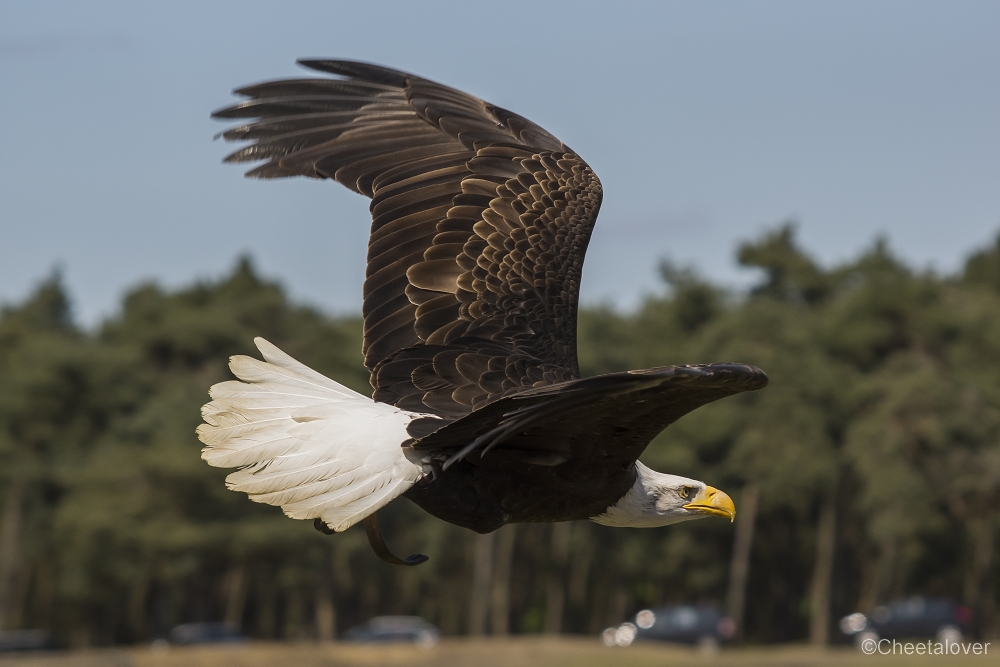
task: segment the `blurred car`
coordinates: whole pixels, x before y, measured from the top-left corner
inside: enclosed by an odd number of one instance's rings
[[[20,630],[14,630],[0,631],[0,652],[33,651],[51,650],[57,648],[50,633],[46,630],[40,629],[24,629]]]
[[[347,630],[343,637],[346,641],[372,643],[409,643],[427,647],[433,646],[439,642],[441,634],[439,629],[432,624],[417,616],[380,616]]]
[[[941,641],[960,642],[963,636],[970,634],[972,623],[972,611],[950,599],[915,596],[877,607],[870,616],[857,612],[844,617],[840,620],[840,629],[843,635],[852,639],[859,645],[867,639],[932,638]]]
[[[248,641],[247,637],[241,633],[239,627],[232,623],[216,622],[200,622],[196,623],[188,623],[175,626],[169,633],[170,644],[185,645],[220,643],[240,643]]]
[[[602,641],[609,646],[627,646],[639,639],[684,643],[698,646],[705,649],[714,649],[724,642],[731,640],[735,633],[735,622],[714,606],[702,605],[678,605],[643,610],[637,613],[633,622],[626,622],[615,628],[608,628],[602,634]]]

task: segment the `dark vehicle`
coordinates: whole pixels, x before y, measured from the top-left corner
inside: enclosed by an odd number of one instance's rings
[[[243,635],[235,624],[219,622],[202,622],[198,623],[189,623],[176,626],[169,632],[169,639],[172,644],[183,645],[220,643],[240,643],[248,641],[247,637]]]
[[[732,639],[735,632],[735,623],[717,608],[712,606],[679,605],[639,611],[633,622],[624,623],[617,628],[608,628],[602,635],[602,639],[607,646],[626,646],[637,640],[656,640],[697,645],[702,648],[711,649],[717,648],[721,643]]]
[[[415,616],[383,616],[373,618],[368,621],[345,632],[344,639],[348,641],[378,643],[410,643],[422,646],[432,646],[438,643],[440,639],[440,630],[436,627],[423,619]]]
[[[0,652],[31,651],[51,650],[57,648],[49,632],[42,629],[25,629],[17,630],[0,631]]]
[[[939,641],[958,642],[972,630],[972,611],[947,598],[921,597],[912,597],[875,608],[870,617],[859,612],[843,617],[840,622],[841,632],[859,644],[867,639],[934,638]]]

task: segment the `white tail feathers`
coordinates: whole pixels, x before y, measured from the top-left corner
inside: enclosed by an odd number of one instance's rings
[[[227,477],[228,488],[247,493],[253,501],[281,506],[287,516],[298,519],[320,518],[335,531],[343,531],[398,497],[424,475],[420,466],[407,459],[400,444],[409,437],[405,427],[417,414],[374,401],[310,369],[260,337],[254,340],[265,361],[243,356],[232,356],[229,368],[241,380],[218,383],[209,390],[213,400],[201,408],[205,423],[198,428],[198,436],[205,445],[201,457],[215,467],[242,467]]]

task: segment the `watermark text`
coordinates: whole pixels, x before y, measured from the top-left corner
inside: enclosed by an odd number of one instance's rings
[[[894,639],[881,639],[867,638],[860,642],[861,651],[867,655],[988,655],[990,642],[956,642],[948,640],[941,641],[901,642]]]

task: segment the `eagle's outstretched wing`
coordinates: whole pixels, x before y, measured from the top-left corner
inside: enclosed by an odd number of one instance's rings
[[[552,461],[592,457],[595,468],[607,468],[600,460],[613,456],[630,466],[640,455],[650,440],[670,424],[694,409],[728,396],[763,388],[769,382],[766,374],[757,367],[742,364],[719,363],[713,364],[662,367],[600,375],[522,391],[494,402],[467,419],[460,419],[416,441],[414,449],[448,452],[447,466],[473,453],[478,457],[496,447],[531,451],[533,457],[549,455]],[[583,450],[576,451],[579,443],[584,443]]]
[[[213,114],[220,119],[253,119],[222,134],[228,140],[254,142],[227,157],[229,162],[267,161],[247,174],[259,178],[302,176],[333,179],[371,198],[372,223],[364,295],[364,353],[377,400],[410,410],[457,418],[510,393],[578,378],[576,327],[578,292],[584,255],[601,201],[601,184],[588,165],[551,134],[522,117],[457,90],[405,73],[369,64],[336,60],[303,60],[302,66],[340,76],[266,82],[234,91],[249,99]]]

